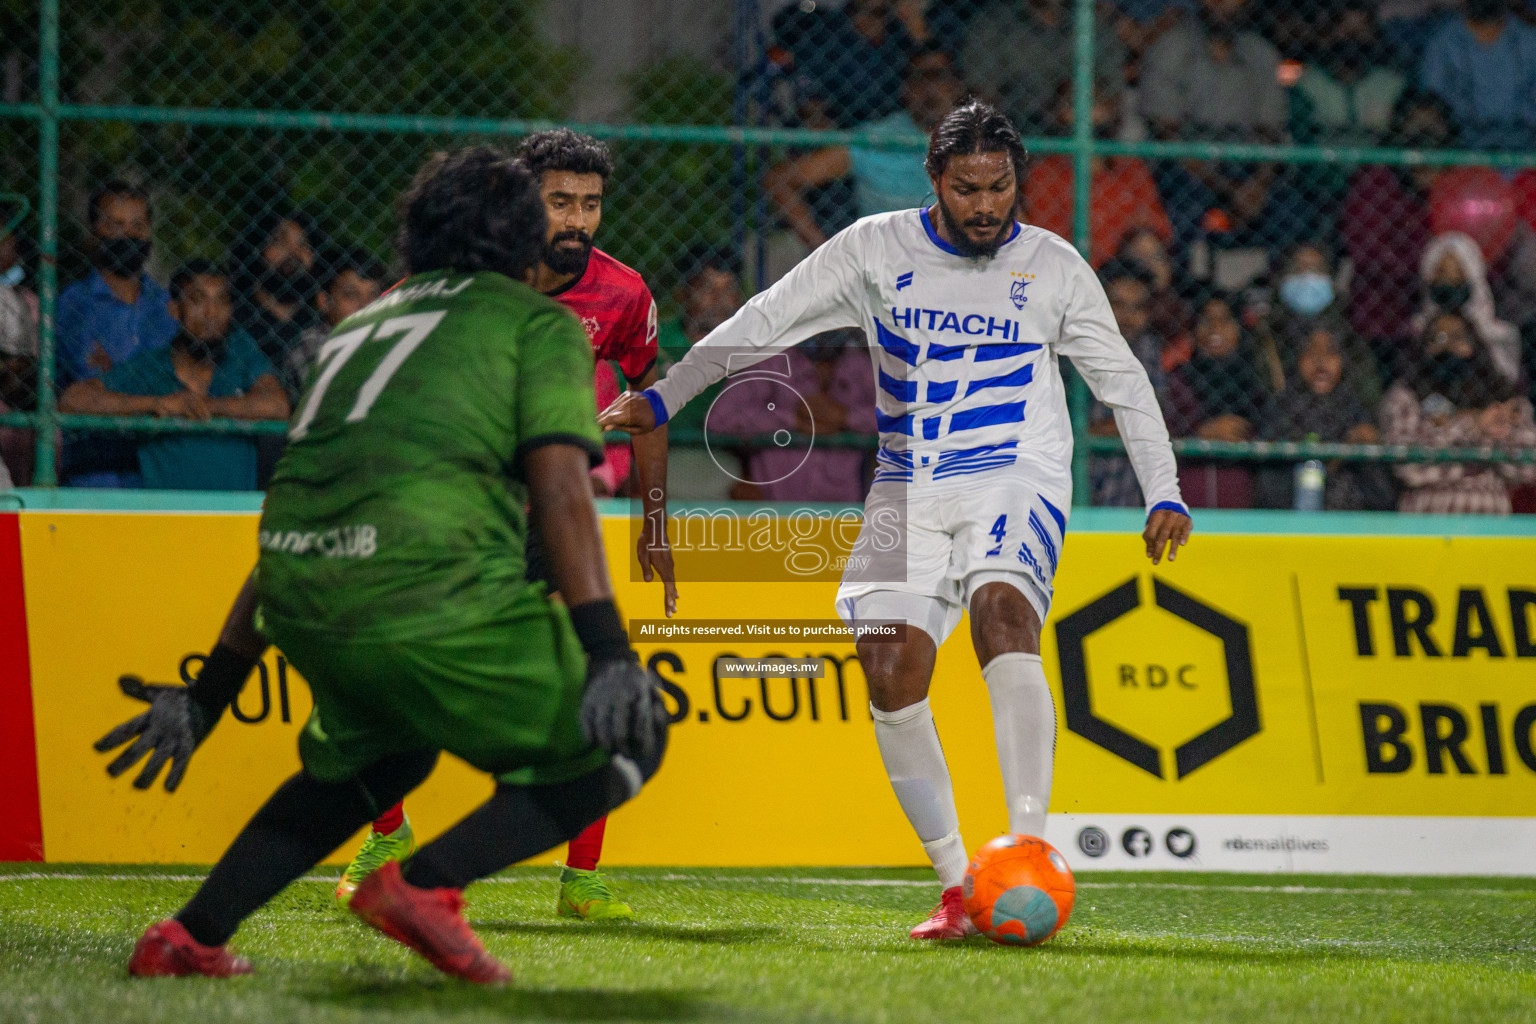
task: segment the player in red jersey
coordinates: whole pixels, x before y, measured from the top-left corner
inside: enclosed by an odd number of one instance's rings
[[[571,309],[585,327],[596,354],[596,401],[600,409],[619,396],[611,365],[616,363],[630,389],[641,390],[656,382],[657,316],[653,298],[639,273],[593,246],[612,163],[607,147],[597,139],[562,127],[526,137],[515,153],[538,177],[548,220],[547,244],[529,284]],[[636,555],[645,579],[662,578],[666,615],[674,614],[677,596],[665,524],[667,441],[663,430],[638,437],[633,447],[644,518]],[[630,919],[634,911],[615,896],[597,870],[606,824],[603,817],[569,842],[556,913],[591,920]],[[364,878],[385,863],[406,858],[415,850],[414,835],[401,805],[395,805],[375,821],[369,837],[338,883],[336,897],[344,906]],[[601,494],[615,494],[629,478],[630,445],[608,444],[605,464],[592,471],[594,490]],[[530,536],[529,578],[546,577],[536,536]]]

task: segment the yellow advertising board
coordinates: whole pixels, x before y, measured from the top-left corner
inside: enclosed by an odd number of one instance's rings
[[[1069,533],[1041,652],[1057,698],[1059,729],[1050,837],[1090,867],[1292,867],[1337,870],[1412,847],[1402,835],[1491,835],[1494,845],[1527,834],[1536,809],[1536,539],[1202,534],[1174,563],[1150,567],[1134,534]],[[263,799],[298,766],[294,741],[311,703],[299,673],[274,653],[202,749],[177,794],[131,789],[130,776],[111,781],[90,743],[142,707],[116,690],[122,673],[171,683],[208,648],[257,548],[255,515],[30,512],[20,515],[45,856],[50,860],[212,861]],[[609,864],[916,864],[924,861],[878,762],[863,676],[847,641],[748,640],[638,644],[642,657],[665,678],[676,720],[666,765],[644,794],[613,816],[604,857]],[[932,697],[967,839],[975,845],[1006,826],[986,691],[963,623],[941,650]],[[680,617],[742,620],[831,619],[836,583],[825,572],[768,582],[704,582],[680,572]],[[407,805],[420,833],[435,835],[485,797],[489,782],[461,764],[445,762]],[[603,525],[620,606],[627,617],[662,618],[660,586],[630,580],[630,522],[609,517]],[[717,656],[826,657],[825,678],[717,679]],[[1298,864],[1297,850],[1320,854]]]

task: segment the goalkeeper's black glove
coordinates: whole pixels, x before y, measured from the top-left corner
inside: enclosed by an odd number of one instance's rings
[[[149,789],[166,763],[171,762],[164,784],[167,792],[174,792],[184,776],[192,753],[211,730],[217,719],[191,697],[191,691],[185,686],[146,684],[138,676],[124,675],[118,681],[124,695],[149,703],[149,709],[115,728],[93,745],[98,752],[105,752],[131,742],[106,768],[112,778],[122,775],[147,755],[149,759],[133,783],[137,789]]]
[[[132,785],[142,790],[150,788],[167,762],[171,765],[165,779],[166,792],[174,792],[182,780],[193,752],[218,722],[225,708],[233,701],[258,660],[241,654],[220,642],[207,657],[197,678],[184,686],[145,684],[139,676],[123,675],[118,684],[126,696],[149,703],[149,709],[112,730],[93,745],[101,753],[130,743],[108,766],[107,771],[113,778],[121,775],[149,754],[149,759]]]
[[[624,631],[612,600],[589,602],[570,609],[571,622],[589,658],[586,686],[580,711],[580,721],[586,738],[595,745],[645,766],[660,758],[671,719],[660,696],[658,677],[641,667]]]

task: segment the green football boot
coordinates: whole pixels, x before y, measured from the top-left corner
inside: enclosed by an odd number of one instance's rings
[[[594,921],[605,920],[631,920],[635,916],[631,907],[620,900],[596,870],[583,870],[566,867],[562,869],[560,890],[556,915]]]
[[[417,844],[407,816],[399,828],[389,834],[381,834],[371,830],[363,845],[341,876],[335,891],[335,899],[338,907],[347,908],[358,885],[370,874],[388,862],[403,862],[416,852]]]

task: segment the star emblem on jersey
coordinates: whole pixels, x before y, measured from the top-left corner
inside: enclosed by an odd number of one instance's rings
[[[581,316],[581,322],[582,326],[590,339],[595,339],[600,330],[601,325],[597,318],[592,316]]]
[[[1028,285],[1034,281],[1034,275],[1015,272],[1010,275],[1013,279],[1010,289],[1010,298],[1015,306],[1020,309],[1029,301],[1026,292]]]

